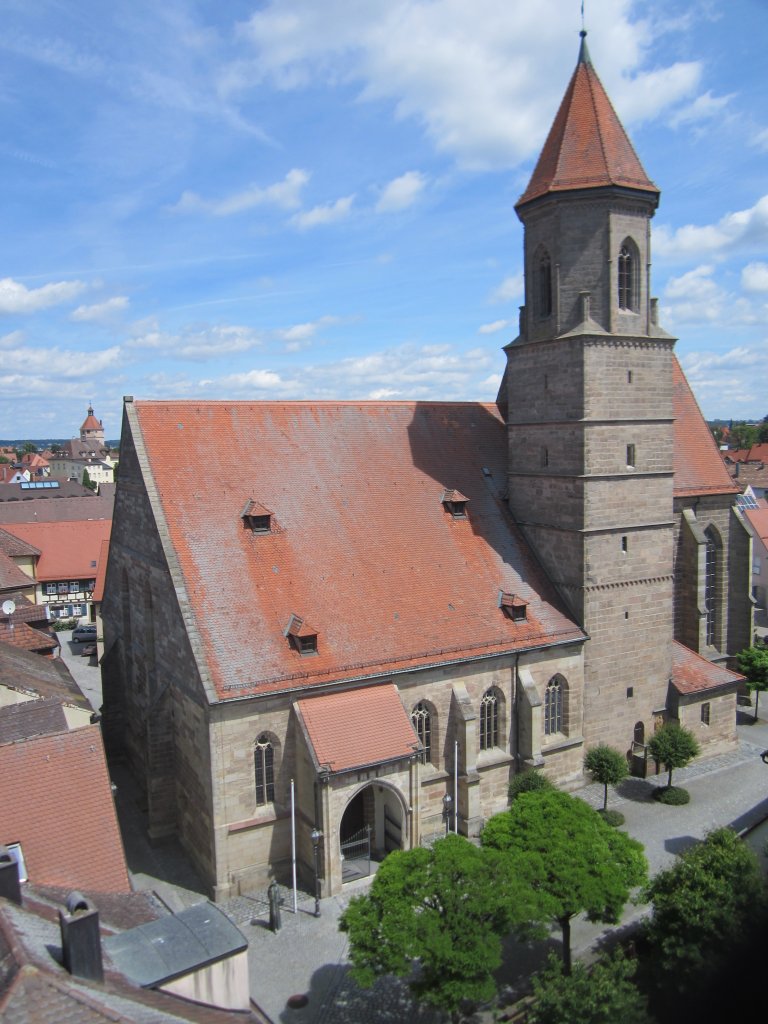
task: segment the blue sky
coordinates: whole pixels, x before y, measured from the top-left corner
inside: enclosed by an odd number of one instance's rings
[[[0,42],[0,161],[3,171],[3,228],[0,234],[0,437],[71,436],[92,400],[110,438],[119,435],[122,396],[251,399],[358,398],[493,400],[503,368],[502,346],[514,337],[522,291],[522,230],[514,211],[576,62],[580,0],[163,0],[2,0]],[[663,199],[654,221],[653,291],[705,416],[761,417],[768,412],[768,81],[764,68],[768,15],[766,0],[586,0],[586,17],[592,60]]]

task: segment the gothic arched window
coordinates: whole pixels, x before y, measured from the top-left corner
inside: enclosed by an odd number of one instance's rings
[[[481,700],[480,713],[480,751],[487,750],[499,746],[499,723],[500,699],[498,691],[492,688],[485,692]]]
[[[424,763],[432,763],[432,746],[431,742],[432,720],[432,716],[428,705],[424,702],[419,702],[413,709],[411,716],[413,727],[420,742],[422,747],[422,754]]]
[[[563,711],[565,683],[562,677],[556,675],[550,679],[545,692],[544,713],[544,729],[545,735],[563,732]]]
[[[551,315],[553,306],[552,295],[552,280],[551,261],[548,253],[544,250],[538,254],[535,269],[535,309],[539,318],[545,318]]]
[[[623,243],[620,249],[618,260],[618,304],[620,310],[637,312],[639,300],[639,255],[635,245],[629,237]]]
[[[254,749],[255,786],[256,790],[256,804],[261,805],[274,802],[274,748],[267,735],[263,734],[257,739]]]
[[[717,646],[718,617],[718,564],[720,543],[716,531],[710,526],[705,532],[706,543],[704,593],[705,601],[705,616],[706,644],[710,646]]]

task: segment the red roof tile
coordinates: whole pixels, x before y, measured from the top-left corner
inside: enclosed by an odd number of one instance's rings
[[[4,531],[37,548],[41,553],[37,568],[37,577],[40,581],[66,579],[80,579],[95,578],[102,541],[109,538],[111,530],[111,519],[90,521],[15,523],[5,525]]]
[[[368,765],[411,756],[418,747],[418,739],[395,686],[387,684],[298,700],[296,705],[306,728],[318,767],[327,767],[334,773]]]
[[[623,127],[593,67],[583,39],[578,62],[528,185],[516,207],[549,193],[614,185],[641,190],[658,196],[659,191],[647,176]]]
[[[111,892],[129,892],[130,887],[99,727],[93,725],[55,735],[40,737],[0,746],[0,843],[21,842],[30,880],[34,883]]]
[[[768,443],[761,443],[755,445],[748,449],[730,449],[721,453],[724,459],[734,462],[746,463],[753,462],[768,463]]]
[[[101,602],[103,599],[109,548],[109,539],[104,539],[101,543],[95,580],[95,585],[92,597],[94,602]]]
[[[379,676],[418,667],[582,639],[506,511],[506,431],[495,407],[471,403],[240,403],[171,401],[133,403],[143,445],[202,644],[207,668],[220,700],[269,689],[305,686],[337,679]],[[281,532],[259,535],[243,529],[241,514],[257,479],[259,501],[273,511]],[[292,613],[312,624],[321,638],[317,655],[303,658],[284,635]],[[472,501],[467,519],[455,519],[439,501],[447,481]],[[514,592],[529,603],[526,622],[512,622],[498,607],[498,590]],[[193,469],[202,463],[209,467],[203,478]]]
[[[7,620],[3,619],[0,623],[0,641],[22,649],[39,653],[50,653],[59,648],[58,639],[52,637],[47,633],[29,626],[26,622],[15,622],[11,625]]]
[[[760,538],[764,545],[768,548],[768,508],[762,508],[758,509],[747,509],[743,510],[756,535]]]
[[[672,685],[681,694],[697,694],[726,687],[734,689],[745,677],[715,664],[674,640],[672,652],[673,661],[672,674]]]
[[[708,494],[737,494],[740,489],[731,478],[724,464],[716,444],[677,359],[673,356],[673,413],[675,418],[674,431],[674,496],[681,497]]]

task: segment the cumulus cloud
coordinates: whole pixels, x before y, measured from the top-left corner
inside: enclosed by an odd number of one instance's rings
[[[10,278],[0,279],[0,314],[28,314],[70,301],[82,292],[87,287],[84,282],[76,281],[49,283],[38,288],[28,289],[25,285]]]
[[[291,219],[291,223],[302,230],[335,223],[344,219],[349,215],[355,197],[354,194],[324,205],[319,205],[309,210],[294,215]]]
[[[667,283],[664,291],[663,320],[671,324],[715,322],[722,316],[727,295],[723,288],[713,279],[714,267],[710,265],[701,265],[677,277],[671,278]]]
[[[768,264],[761,262],[753,262],[742,268],[741,279],[742,286],[747,290],[754,292],[768,292]]]
[[[277,336],[285,342],[286,351],[297,351],[307,346],[311,340],[321,328],[338,322],[339,318],[332,316],[323,316],[314,321],[294,325],[277,331]]]
[[[692,123],[711,120],[716,117],[721,118],[724,109],[733,98],[733,94],[717,97],[713,96],[710,90],[696,97],[694,101],[675,112],[670,122],[674,128],[686,123]]]
[[[511,321],[504,319],[499,319],[487,324],[481,325],[478,329],[478,333],[486,335],[496,333],[504,329],[510,325]]]
[[[70,315],[70,319],[77,322],[98,322],[111,319],[114,315],[122,312],[128,308],[130,302],[126,296],[115,296],[98,304],[78,306]]]
[[[524,295],[524,278],[522,272],[505,277],[491,295],[491,302],[509,302],[517,299],[521,299]]]
[[[6,377],[15,373],[28,374],[30,378],[38,377],[48,381],[49,391],[52,386],[51,382],[55,380],[57,388],[60,379],[69,380],[84,380],[119,365],[121,358],[121,350],[119,346],[113,346],[103,350],[86,352],[62,349],[58,347],[46,348],[37,348],[21,345],[3,349],[2,365]]]
[[[264,187],[254,184],[239,192],[218,200],[203,199],[199,194],[191,191],[185,191],[179,200],[171,209],[175,212],[202,212],[221,217],[234,215],[261,206],[272,206],[284,209],[297,209],[301,204],[301,192],[311,176],[305,170],[293,169],[288,172],[283,180]]]
[[[734,252],[750,250],[757,247],[765,248],[768,244],[768,195],[764,195],[752,208],[727,214],[714,225],[687,225],[673,231],[663,225],[654,231],[654,248],[657,253],[670,258],[708,255],[727,255]]]
[[[427,177],[418,171],[409,171],[389,182],[383,189],[376,206],[377,212],[394,212],[402,210],[412,205],[418,198],[423,191],[427,183]]]

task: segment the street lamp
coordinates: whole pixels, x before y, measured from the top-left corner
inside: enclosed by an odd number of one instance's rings
[[[447,835],[450,830],[450,818],[452,799],[451,795],[446,793],[443,798],[443,803],[445,826],[445,834]]]
[[[322,832],[316,826],[311,833],[311,838],[313,846],[314,860],[315,899],[315,906],[314,917],[320,917],[320,887],[319,864],[319,843],[323,836]]]

